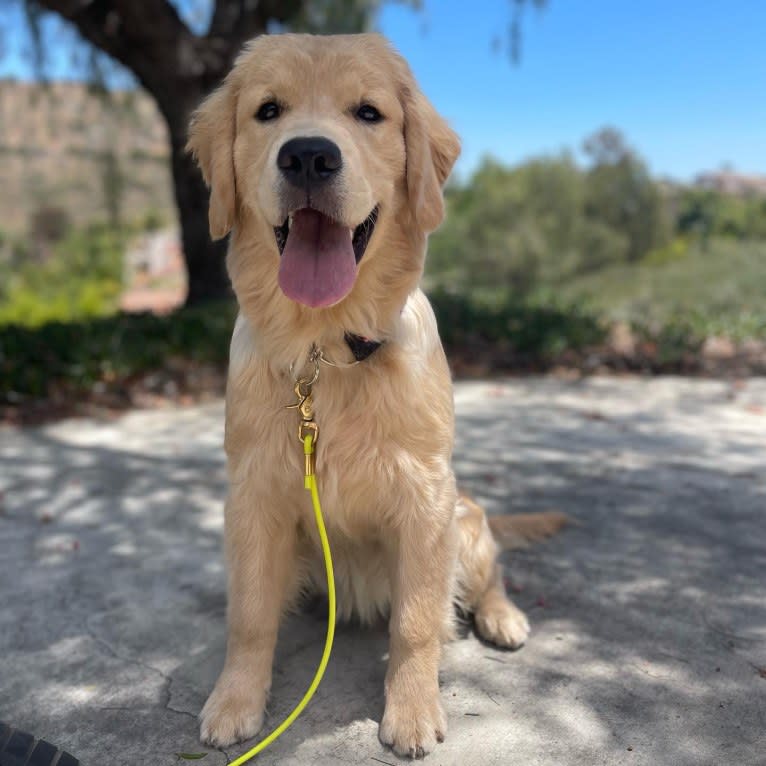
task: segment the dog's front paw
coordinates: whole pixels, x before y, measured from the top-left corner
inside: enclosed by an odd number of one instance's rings
[[[266,693],[255,688],[246,688],[240,683],[230,683],[222,676],[206,702],[199,716],[201,721],[200,736],[202,742],[217,747],[225,747],[234,743],[251,738],[259,732],[263,725]]]
[[[393,748],[396,754],[413,758],[421,758],[433,750],[438,742],[443,741],[447,731],[447,720],[437,692],[432,695],[418,695],[412,698],[402,694],[389,694],[379,732],[379,737],[382,743]]]

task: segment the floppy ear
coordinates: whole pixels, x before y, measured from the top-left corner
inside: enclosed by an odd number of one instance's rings
[[[220,87],[204,100],[192,116],[186,150],[191,153],[201,169],[205,181],[210,189],[209,218],[210,235],[214,240],[224,238],[234,225],[236,210],[236,194],[233,155],[236,104],[231,92],[231,84],[225,81]]]
[[[417,88],[407,88],[403,97],[407,185],[410,204],[416,220],[425,232],[430,232],[437,228],[444,218],[444,208],[442,188],[460,152],[460,141],[456,134]]]

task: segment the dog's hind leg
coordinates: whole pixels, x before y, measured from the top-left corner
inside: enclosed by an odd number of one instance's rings
[[[498,525],[497,536],[504,548],[517,547],[528,541],[548,536],[566,523],[566,518],[561,514],[529,514],[488,519],[483,509],[467,497],[461,496],[458,501],[457,512],[459,532],[459,548],[457,586],[457,603],[463,611],[473,613],[477,632],[484,639],[504,648],[519,648],[529,635],[529,624],[523,612],[510,601],[506,594],[502,577],[502,567],[496,562],[499,548],[492,531]]]

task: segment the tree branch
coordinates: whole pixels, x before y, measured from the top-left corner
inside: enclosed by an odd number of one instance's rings
[[[268,31],[269,23],[284,23],[295,16],[305,4],[305,0],[217,0],[215,6],[207,38],[217,48],[227,48],[232,59],[246,41]]]
[[[132,71],[149,91],[156,95],[167,87],[168,74],[182,74],[193,64],[188,52],[196,47],[197,39],[186,26],[172,5],[165,0],[72,0],[37,0],[37,4],[45,10],[54,12],[73,24],[86,40],[118,61]]]

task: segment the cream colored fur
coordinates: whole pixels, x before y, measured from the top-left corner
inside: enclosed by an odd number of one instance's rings
[[[309,499],[302,485],[303,457],[296,433],[293,384],[313,343],[334,361],[352,359],[343,338],[345,330],[386,342],[371,358],[352,368],[323,367],[313,393],[318,424],[317,475],[337,576],[340,617],[358,614],[364,621],[389,614],[390,654],[380,738],[401,755],[422,756],[446,735],[447,723],[439,697],[438,670],[442,641],[450,635],[454,601],[474,613],[481,637],[505,647],[519,647],[530,630],[524,615],[506,598],[495,560],[498,551],[481,508],[458,497],[451,462],[454,423],[450,375],[430,305],[419,288],[427,235],[443,218],[442,186],[458,154],[458,139],[419,91],[405,62],[377,35],[325,37],[285,35],[258,39],[249,45],[220,89],[205,101],[193,118],[189,143],[211,188],[210,223],[214,237],[231,233],[228,267],[241,310],[232,339],[225,435],[230,487],[225,512],[225,542],[228,571],[228,646],[225,667],[201,714],[203,739],[218,746],[254,736],[262,726],[279,619],[305,589],[324,587],[323,567]],[[343,154],[343,170],[334,218],[353,229],[379,204],[380,217],[350,294],[331,309],[309,309],[286,298],[277,285],[279,254],[272,229],[285,219],[275,154],[287,139],[303,134],[326,136],[338,144]],[[264,124],[252,119],[260,104],[270,97],[287,106],[278,120]],[[361,102],[373,102],[386,118],[377,125],[360,124],[353,114]]]

